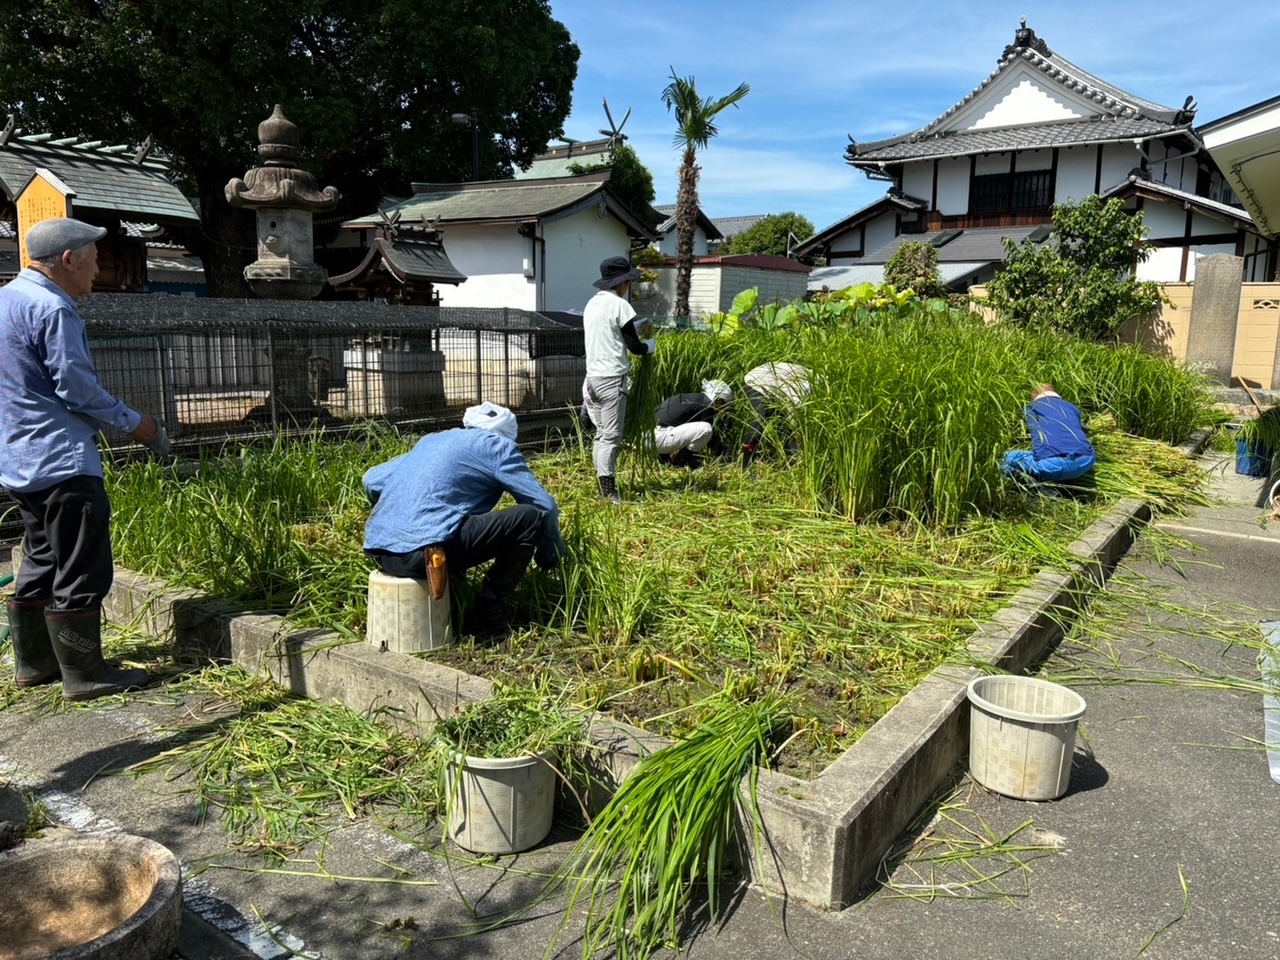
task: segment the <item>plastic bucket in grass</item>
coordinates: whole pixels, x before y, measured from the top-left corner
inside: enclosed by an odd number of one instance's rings
[[[556,775],[551,754],[498,759],[457,756],[446,768],[447,810],[447,836],[463,848],[475,853],[506,854],[523,851],[541,842],[550,832],[554,807]]]
[[[1066,687],[1040,679],[1016,676],[983,676],[970,682],[967,693],[971,706],[970,751],[970,773],[982,786],[1013,798],[1029,800],[1052,800],[1064,795],[1068,787],[1078,723],[1086,711],[1085,699]]]
[[[1236,440],[1236,473],[1242,475],[1261,478],[1267,476],[1270,470],[1270,454],[1267,447],[1260,441],[1256,440]]]

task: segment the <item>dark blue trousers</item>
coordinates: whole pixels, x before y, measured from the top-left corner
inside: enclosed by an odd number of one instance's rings
[[[22,602],[52,600],[53,610],[81,610],[100,606],[113,581],[113,567],[110,536],[110,504],[101,477],[77,476],[40,491],[24,493],[10,492],[18,506],[24,527],[23,559],[16,581],[14,600]]]

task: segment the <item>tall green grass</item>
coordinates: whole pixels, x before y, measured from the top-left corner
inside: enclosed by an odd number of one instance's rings
[[[354,604],[363,608],[368,567],[360,549],[369,506],[360,481],[368,467],[405,451],[413,442],[388,429],[371,428],[354,439],[336,443],[317,435],[295,440],[280,440],[265,450],[245,448],[224,457],[205,457],[190,477],[153,463],[106,468],[113,509],[113,543],[116,563],[226,598],[255,601],[271,608],[323,614]]]
[[[851,742],[930,669],[955,652],[975,626],[1039,569],[1067,564],[1064,546],[1119,496],[1139,496],[1169,510],[1200,497],[1198,468],[1163,443],[1131,436],[1182,437],[1203,413],[1200,380],[1179,368],[1134,352],[932,318],[905,318],[847,330],[743,331],[732,337],[670,333],[637,372],[650,396],[695,390],[704,377],[723,377],[740,390],[722,425],[731,437],[745,419],[741,377],[768,359],[802,362],[814,370],[814,392],[789,421],[804,445],[794,460],[778,454],[744,470],[736,461],[713,461],[695,474],[649,465],[638,472],[621,510],[601,505],[585,450],[570,449],[533,458],[532,469],[560,504],[569,554],[555,573],[530,572],[513,599],[514,628],[504,644],[441,651],[434,656],[495,679],[518,682],[537,670],[578,702],[666,733],[680,728],[680,711],[717,690],[794,694],[807,731],[795,746],[812,752],[816,766]],[[202,462],[192,478],[150,464],[110,470],[116,555],[121,564],[205,592],[289,614],[298,625],[328,626],[358,637],[364,629],[368,562],[360,550],[368,508],[359,481],[367,467],[406,450],[414,439],[374,430],[352,441],[332,443],[317,437]],[[1025,444],[1021,411],[1031,385],[1047,378],[1087,410],[1098,451],[1098,505],[1029,497],[1003,482],[997,460],[1006,447]],[[1122,403],[1121,390],[1136,391],[1146,403]]]
[[[1186,368],[1127,346],[1103,346],[1048,332],[986,326],[974,320],[923,311],[848,327],[766,331],[747,329],[728,337],[686,331],[662,335],[656,360],[641,365],[639,375],[648,404],[671,393],[695,390],[703,377],[725,378],[740,392],[734,407],[720,418],[720,427],[732,442],[750,415],[741,393],[743,373],[766,360],[799,362],[814,371],[812,395],[795,410],[792,425],[805,449],[799,463],[812,505],[857,520],[900,516],[948,526],[995,506],[1005,486],[998,467],[1004,450],[1027,444],[1021,413],[1033,386],[1047,380],[1088,415],[1108,414],[1124,433],[1176,443],[1210,420],[1210,399],[1204,379]],[[628,431],[633,438],[652,428],[652,415],[644,420],[643,399]]]

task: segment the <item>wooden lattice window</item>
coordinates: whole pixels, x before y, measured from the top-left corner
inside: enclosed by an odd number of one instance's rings
[[[1052,170],[1036,170],[1023,172],[993,174],[971,177],[969,214],[996,213],[1048,209],[1052,202]]]

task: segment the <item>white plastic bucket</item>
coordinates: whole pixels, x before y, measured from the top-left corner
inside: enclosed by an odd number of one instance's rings
[[[465,849],[476,853],[509,854],[529,849],[543,840],[551,830],[555,796],[555,773],[551,754],[541,754],[516,758],[492,759],[458,756],[446,769],[448,808],[446,820],[448,837]]]
[[[983,786],[1007,796],[1028,800],[1052,800],[1064,795],[1068,787],[1078,723],[1086,711],[1085,699],[1066,687],[1040,679],[1017,676],[983,676],[969,683],[967,693],[971,706],[969,773]]]
[[[366,640],[379,648],[404,653],[420,652],[448,646],[453,642],[448,585],[440,602],[432,600],[426,580],[391,577],[375,569],[369,575]]]

